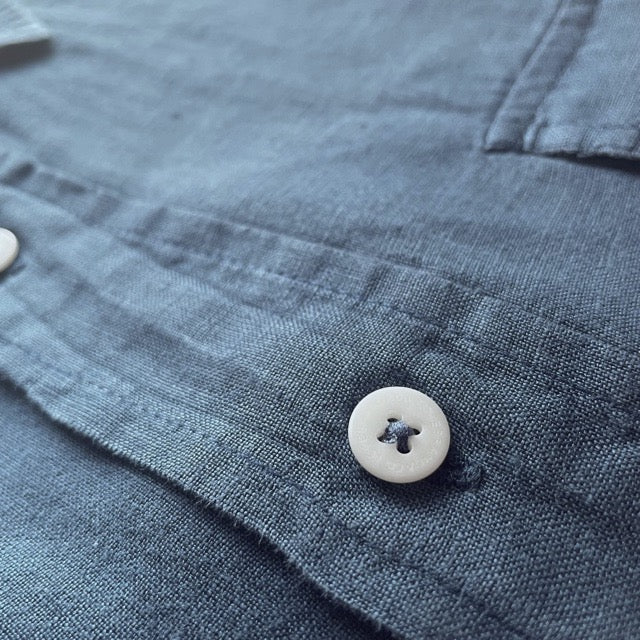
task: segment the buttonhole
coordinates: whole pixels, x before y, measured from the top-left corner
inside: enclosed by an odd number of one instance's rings
[[[377,439],[382,442],[396,445],[397,451],[404,454],[409,453],[411,449],[410,444],[410,437],[421,432],[399,419],[392,417],[387,420],[388,424],[383,434]]]

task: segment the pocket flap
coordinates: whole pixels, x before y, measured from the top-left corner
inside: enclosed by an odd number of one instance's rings
[[[632,160],[640,160],[640,51],[638,47],[638,27],[640,23],[640,4],[629,0],[616,0],[601,2],[594,0],[567,0],[560,3],[552,20],[509,92],[488,132],[485,145],[488,150],[503,151],[521,151],[540,154],[570,154],[580,156],[603,156]]]
[[[18,45],[46,41],[49,37],[49,33],[47,29],[32,16],[28,10],[10,0],[0,0],[0,48]]]

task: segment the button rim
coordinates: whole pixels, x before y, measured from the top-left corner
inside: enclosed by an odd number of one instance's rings
[[[450,428],[446,417],[437,403],[429,396],[413,388],[396,386],[389,386],[375,390],[366,395],[356,404],[349,419],[348,438],[352,453],[357,462],[370,474],[384,481],[399,484],[406,484],[420,481],[436,471],[447,456],[450,444]],[[410,453],[401,453],[387,443],[379,442],[378,437],[384,432],[385,426],[384,421],[392,417],[405,420],[409,425],[420,429],[420,434],[412,436]],[[384,419],[376,415],[381,413],[381,407]]]
[[[10,230],[6,228],[0,227],[0,248],[6,248],[10,249],[5,253],[0,251],[0,273],[4,272],[13,264],[19,253],[19,242],[17,236]]]

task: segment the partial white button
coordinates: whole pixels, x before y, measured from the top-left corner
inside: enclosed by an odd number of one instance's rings
[[[10,230],[4,228],[0,228],[0,273],[9,268],[18,255],[19,245],[17,238]]]
[[[348,432],[349,443],[356,460],[371,474],[385,481],[396,483],[411,483],[422,479],[433,473],[445,459],[450,445],[450,431],[446,417],[438,405],[426,395],[414,389],[403,387],[387,387],[375,391],[364,397],[355,407],[350,418]]]

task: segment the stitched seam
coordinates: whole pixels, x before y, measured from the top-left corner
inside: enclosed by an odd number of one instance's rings
[[[559,152],[589,152],[593,153],[602,150],[608,150],[616,152],[635,153],[640,141],[640,125],[636,126],[596,125],[588,125],[582,129],[580,140],[568,143],[564,142],[556,146]],[[633,141],[626,144],[620,144],[608,142],[604,142],[599,144],[586,144],[585,140],[588,135],[593,132],[597,133],[602,130],[620,130],[628,132],[634,135]],[[533,146],[537,149],[544,149],[550,147],[554,150],[554,145],[545,144],[538,139],[542,131],[553,131],[556,127],[571,126],[578,126],[574,123],[562,122],[556,122],[550,123],[546,120],[538,128]]]
[[[525,367],[542,375],[550,382],[560,382],[564,388],[581,393],[585,396],[596,399],[629,415],[635,415],[636,411],[608,396],[599,395],[554,372],[550,373],[531,361],[520,358],[514,358],[510,352],[494,344],[483,342],[472,336],[463,332],[453,330],[446,326],[434,323],[427,317],[420,314],[414,313],[380,302],[370,302],[353,298],[342,292],[320,284],[312,284],[289,275],[264,270],[264,273],[295,282],[314,291],[323,291],[328,295],[339,297],[348,302],[356,302],[358,308],[364,307],[370,311],[374,317],[378,316],[377,308],[386,309],[414,321],[418,321],[420,325],[429,327],[437,330],[447,337],[464,340],[504,358],[507,362]],[[219,265],[227,269],[234,268],[232,263],[223,262]],[[242,265],[234,267],[243,270]],[[521,379],[527,380],[526,376],[521,376]],[[617,363],[612,363],[617,367]]]
[[[493,618],[497,621],[508,626],[523,638],[532,638],[527,631],[518,629],[511,622],[469,593],[465,593],[457,586],[438,572],[407,561],[404,557],[385,549],[356,531],[348,528],[346,524],[325,507],[317,497],[302,485],[300,485],[247,452],[238,450],[221,441],[209,434],[187,425],[184,421],[172,419],[149,407],[142,398],[137,398],[134,403],[125,395],[88,379],[80,372],[69,371],[56,364],[48,362],[38,354],[16,343],[0,337],[0,341],[16,348],[46,367],[57,371],[71,381],[92,387],[109,399],[115,399],[134,410],[139,410],[153,418],[159,420],[174,431],[189,432],[211,440],[216,446],[240,459],[246,460],[286,486],[291,488],[315,506],[345,533],[361,542],[378,556],[406,568],[416,570],[424,576],[433,578],[443,587],[445,591],[462,599],[468,600],[470,605]],[[134,460],[156,473],[155,468],[127,452],[118,448],[112,448],[93,430],[89,432],[81,431],[110,450],[126,458]],[[32,385],[37,382],[30,376],[27,381]]]
[[[588,15],[588,23],[580,35],[580,40],[574,48],[563,64],[550,87],[547,88],[542,97],[531,118],[524,128],[523,141],[526,137],[529,129],[535,129],[531,142],[529,146],[533,148],[537,145],[540,129],[540,125],[536,125],[540,111],[553,93],[557,90],[559,84],[585,43],[589,33],[593,28],[594,15],[598,8],[599,0],[592,0],[590,13]]]
[[[609,522],[612,518],[608,512],[576,500],[576,495],[570,492],[564,492],[557,487],[552,490],[545,491],[550,497],[566,499],[575,507],[576,503],[605,516]],[[541,487],[545,487],[544,478],[536,477],[535,474],[530,476],[520,476],[528,490],[539,493]],[[114,373],[100,363],[93,360],[84,354],[78,352],[58,333],[47,327],[70,350],[77,356],[94,364],[98,367],[105,369],[112,377]],[[18,344],[0,336],[0,341],[4,340],[31,355],[38,362],[65,375],[66,370],[58,369],[53,364],[49,365],[43,358],[36,353]],[[274,439],[286,446],[290,446],[305,455],[312,456],[315,460],[319,457],[316,452],[312,452],[294,442],[284,440],[274,435]],[[498,471],[498,475],[507,475],[512,476],[515,470],[504,464],[499,467],[494,467],[493,471]],[[98,389],[102,388],[89,379],[85,378],[78,371],[78,382],[85,380],[92,386]],[[320,458],[332,463],[344,464],[344,459],[333,459],[328,456],[320,456]],[[307,416],[289,409],[291,416],[307,421]],[[39,318],[23,300],[26,311],[33,314],[38,320]],[[205,432],[195,431],[192,427],[190,432],[203,436],[208,436]],[[158,413],[153,415],[162,421],[163,416]],[[152,392],[158,394],[157,390],[152,389]],[[464,366],[473,371],[469,365]],[[106,387],[101,387],[107,391]]]
[[[552,122],[546,121],[541,124],[541,128],[552,128],[558,126],[566,126],[579,127],[588,131],[592,130],[597,131],[601,129],[611,129],[616,130],[621,129],[636,132],[640,127],[640,123],[619,124],[609,123],[602,123],[589,121],[587,124],[576,123],[575,121],[554,121]]]
[[[505,111],[514,92],[519,85],[523,76],[533,61],[538,51],[542,49],[544,43],[549,33],[555,28],[563,6],[567,0],[557,0],[556,6],[549,20],[534,41],[533,45],[520,69],[516,72],[513,80],[509,88],[496,111],[489,120],[490,124],[484,137],[484,144],[489,145],[488,140],[493,130],[499,121],[504,117]],[[522,143],[522,136],[519,136],[520,145]]]
[[[316,281],[307,280],[282,272],[225,258],[214,263],[216,267],[230,267],[236,271],[244,272],[247,277],[251,274],[280,277],[300,285],[305,285],[309,288],[323,290],[339,296],[348,301],[378,306],[385,306],[384,302],[370,303],[358,296],[340,289],[331,288]],[[562,327],[583,338],[592,344],[601,345],[619,353],[625,357],[631,356],[635,359],[640,360],[637,352],[605,341],[598,337],[565,324],[532,313],[526,309],[486,293],[481,289],[477,289],[459,282],[453,282],[464,291],[477,294],[513,307],[517,311],[528,315],[551,327]],[[202,252],[181,245],[162,237],[161,241],[164,245],[181,250],[181,253],[189,255],[210,264],[211,257]],[[125,241],[129,240],[137,246],[147,247],[142,236],[122,233],[120,237]],[[410,313],[387,304],[386,308],[408,316],[428,321],[429,317]],[[211,284],[225,293],[226,290],[219,285]],[[477,340],[478,344],[489,346],[490,343],[482,343]],[[576,341],[576,337],[570,337],[572,344]],[[156,263],[162,266],[160,262],[152,258]],[[251,270],[249,274],[248,266]]]
[[[375,303],[351,298],[342,292],[317,283],[312,284],[302,280],[297,280],[290,276],[256,269],[259,275],[268,274],[295,282],[313,293],[322,292],[333,297],[338,297],[347,302],[355,302],[357,308],[363,308],[369,311],[374,319],[379,316],[378,308],[386,309],[422,325],[436,330],[445,336],[458,340],[466,340],[473,344],[501,357],[509,363],[516,365],[521,369],[528,369],[536,372],[550,382],[562,383],[565,389],[578,392],[589,398],[595,399],[633,418],[638,412],[609,396],[599,395],[554,372],[550,373],[533,362],[516,358],[508,351],[490,343],[485,343],[465,333],[452,330],[445,325],[435,324],[426,317],[380,302]],[[129,305],[125,306],[117,299],[102,291],[90,291],[97,299],[104,300],[120,309],[125,309],[136,315],[140,315],[141,311],[137,307]],[[199,344],[180,332],[179,336],[188,343],[191,348],[201,351]],[[217,285],[216,289],[225,295],[229,301],[236,302],[226,290]],[[229,263],[223,261],[216,264],[220,269],[233,270]],[[24,300],[20,298],[34,317],[43,320]],[[519,376],[522,381],[529,382],[527,376],[517,372],[510,372]],[[33,258],[42,268],[47,268],[34,253]],[[62,274],[62,278],[70,284],[74,284],[72,280]],[[245,274],[244,266],[239,266],[239,270]],[[57,334],[65,344],[66,340]],[[619,365],[611,363],[619,369]]]
[[[393,267],[427,273],[445,282],[453,284],[468,292],[475,293],[491,300],[496,300],[514,309],[524,312],[550,326],[561,327],[626,355],[638,357],[633,347],[613,343],[582,328],[552,317],[535,312],[520,303],[504,298],[484,289],[482,285],[476,283],[468,284],[461,280],[423,265],[416,265],[387,258],[379,258],[377,263],[388,264]],[[245,228],[272,235],[276,237],[313,245],[322,248],[370,260],[370,256],[347,249],[322,243],[315,240],[283,233],[279,231],[244,222],[225,221],[215,217],[215,221],[237,228]],[[60,210],[70,214],[88,228],[95,226],[73,211],[69,211],[56,202],[8,183],[0,181],[4,186],[26,196],[53,206]],[[177,207],[170,207],[184,215],[194,214],[202,218],[209,212]],[[86,187],[81,182],[68,179],[63,175],[46,168],[44,172],[53,177]],[[109,225],[103,225],[98,227],[119,242],[124,242]],[[87,189],[96,197],[100,191],[109,194],[109,190],[89,185]],[[178,246],[182,251],[186,251],[184,247],[171,244],[166,238],[157,238],[160,242],[168,246]],[[191,255],[207,256],[203,253],[192,251]],[[143,234],[136,236],[132,229],[128,231],[136,237],[143,239]],[[128,202],[145,202],[129,198]],[[255,267],[244,266],[245,270],[249,268],[257,272]],[[209,214],[206,219],[212,221]],[[41,168],[46,166],[38,163]]]

